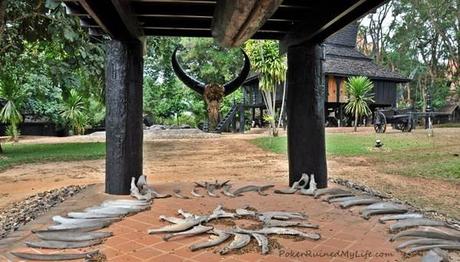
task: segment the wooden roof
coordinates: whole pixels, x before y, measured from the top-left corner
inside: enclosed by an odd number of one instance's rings
[[[94,36],[108,36],[115,39],[130,39],[145,36],[174,36],[207,37],[216,36],[216,30],[213,26],[220,17],[230,17],[247,27],[251,28],[251,23],[261,23],[253,25],[254,29],[242,38],[281,40],[281,45],[286,46],[299,44],[309,41],[321,41],[344,26],[362,16],[379,5],[383,4],[386,0],[218,0],[78,0],[62,0],[65,4],[69,15],[79,16],[82,26],[88,28],[90,34]],[[245,17],[223,16],[221,12],[241,12],[242,7],[248,9],[246,13],[239,13]],[[257,18],[264,15],[268,17],[257,20]],[[225,28],[219,28],[227,31],[228,23]]]

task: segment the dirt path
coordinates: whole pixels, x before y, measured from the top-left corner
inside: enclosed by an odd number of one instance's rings
[[[233,135],[225,135],[217,139],[183,139],[146,141],[144,145],[144,172],[149,178],[149,182],[153,184],[157,181],[188,181],[219,180],[230,179],[234,181],[253,181],[257,180],[285,182],[287,172],[287,164],[286,157],[266,152],[248,142],[254,135],[237,136]],[[51,189],[73,184],[78,185],[96,183],[102,183],[104,179],[105,164],[104,160],[92,160],[91,161],[63,162],[23,165],[12,168],[0,173],[0,208],[31,195]],[[39,139],[40,143],[51,142],[45,139]],[[65,139],[66,142],[75,142],[75,139]],[[56,138],[50,138],[51,141],[57,142]]]
[[[157,182],[185,181],[190,182],[208,180],[256,181],[286,183],[288,170],[286,156],[266,152],[251,144],[249,140],[265,134],[225,135],[218,138],[196,139],[179,139],[146,141],[144,145],[144,172],[149,178],[149,182],[153,184]],[[438,210],[456,217],[460,218],[460,196],[460,184],[448,181],[391,175],[384,174],[376,171],[366,158],[336,158],[329,158],[328,164],[329,174],[333,177],[345,178],[374,188],[421,207]],[[0,173],[0,208],[13,201],[19,200],[35,193],[72,184],[79,184],[100,183],[104,181],[104,172],[105,168],[103,160],[90,161],[68,162],[26,165],[18,166]],[[76,140],[66,139],[72,143]],[[47,140],[39,139],[41,143]]]

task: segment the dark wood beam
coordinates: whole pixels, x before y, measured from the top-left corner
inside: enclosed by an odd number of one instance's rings
[[[287,130],[288,148],[289,176],[289,184],[291,185],[300,179],[303,173],[316,175],[314,176],[319,188],[327,187],[327,170],[325,144],[324,111],[324,87],[321,83],[322,74],[321,69],[321,49],[318,44],[310,43],[305,45],[299,46],[289,47],[288,52],[287,95],[287,106],[288,126]]]
[[[143,29],[145,36],[172,36],[195,37],[212,37],[211,30],[206,28],[199,29],[181,28],[163,28],[147,27]],[[253,35],[252,39],[274,39],[281,40],[284,35],[284,33],[273,32],[267,31],[259,31]]]
[[[319,20],[318,24],[315,26],[308,26],[304,23],[297,24],[282,40],[280,44],[280,48],[282,52],[286,52],[289,46],[293,46],[307,43],[308,42],[318,42],[322,41],[335,32],[364,15],[371,10],[376,8],[386,2],[388,0],[342,0],[337,2],[334,6],[319,8],[321,10],[328,11],[324,13],[323,18]],[[320,2],[324,5],[327,2]]]
[[[219,44],[226,47],[234,47],[239,46],[248,39],[252,37],[257,31],[278,8],[282,1],[283,0],[264,0],[260,1],[252,0],[219,0],[215,9],[213,18],[212,35]]]
[[[143,69],[143,46],[141,42],[137,40],[124,41],[112,40],[108,43],[107,54],[106,77],[106,152],[106,193],[113,194],[129,194],[130,190],[130,182],[132,177],[138,178],[143,172],[142,166],[143,150],[142,152],[143,132],[142,101]]]
[[[143,34],[142,30],[139,26],[137,19],[133,13],[132,10],[129,0],[111,0],[112,3],[124,24],[130,33],[133,38],[138,38],[142,36],[143,36]]]
[[[136,39],[142,36],[139,32],[132,28],[134,25],[125,22],[129,20],[130,15],[129,11],[125,10],[119,11],[119,9],[125,6],[120,2],[118,7],[114,6],[111,0],[79,0],[80,5],[82,6],[87,13],[106,33],[109,36],[113,39],[124,40]]]

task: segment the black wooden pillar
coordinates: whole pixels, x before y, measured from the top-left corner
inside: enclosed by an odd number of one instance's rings
[[[315,178],[319,188],[327,187],[327,170],[325,146],[324,111],[324,87],[321,82],[322,73],[321,66],[321,47],[317,44],[305,44],[307,45],[289,47],[288,52],[288,73],[287,77],[289,92],[287,92],[288,142],[289,176],[289,185],[301,178],[302,173],[315,174]]]
[[[129,194],[131,177],[139,177],[142,173],[142,160],[143,156],[142,152],[143,132],[142,110],[143,58],[143,51],[142,44],[139,40],[125,41],[111,40],[107,46],[106,83],[106,155],[106,193],[113,194]]]

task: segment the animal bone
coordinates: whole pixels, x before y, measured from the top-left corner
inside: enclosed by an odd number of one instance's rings
[[[91,219],[100,218],[109,218],[113,217],[113,218],[122,216],[125,214],[118,214],[114,213],[110,214],[106,213],[95,213],[77,212],[69,212],[67,215],[68,217],[73,218]]]
[[[43,241],[29,242],[25,242],[26,246],[34,248],[58,249],[68,249],[81,248],[88,247],[101,244],[104,241],[100,240],[91,240],[89,241],[72,242],[60,241]]]
[[[268,227],[258,230],[249,230],[238,228],[235,229],[235,232],[240,233],[248,234],[257,233],[265,235],[273,234],[282,235],[293,235],[311,239],[316,240],[320,239],[320,235],[317,233],[307,233],[297,230],[289,228],[273,227]]]
[[[182,215],[184,218],[195,218],[196,216],[190,213],[183,211],[185,210],[179,209],[178,212],[178,214]]]
[[[410,219],[419,218],[423,218],[423,216],[422,214],[414,213],[407,213],[405,214],[389,215],[379,218],[379,222],[384,223],[386,222],[384,221],[399,220]]]
[[[354,200],[363,199],[369,198],[369,196],[363,195],[358,195],[360,196],[355,196],[343,197],[330,199],[328,202],[331,203],[342,202],[350,200]]]
[[[288,221],[270,220],[265,220],[264,223],[265,226],[270,227],[296,227],[313,228],[315,229],[319,228],[319,225],[315,225],[313,224],[296,221]]]
[[[171,223],[176,224],[184,223],[186,220],[187,219],[183,219],[174,217],[169,217],[161,215],[159,217],[160,221],[166,221]]]
[[[78,232],[82,233],[84,232],[88,232],[95,231],[101,229],[105,227],[104,225],[99,224],[92,227],[77,228],[63,229],[54,229],[36,230],[32,229],[31,231],[36,234],[43,233],[51,234],[52,233],[57,233],[66,234]]]
[[[292,219],[305,219],[308,217],[304,214],[299,212],[293,212],[275,211],[269,211],[267,212],[263,212],[259,214],[264,217],[269,219],[273,218],[278,219],[278,217],[282,217],[282,219],[283,220],[287,220],[283,218]]]
[[[408,228],[420,226],[443,226],[446,224],[445,223],[441,221],[437,221],[429,219],[423,218],[417,218],[415,219],[409,219],[403,220],[391,225],[389,230],[391,231],[389,232],[395,232],[399,230],[403,230]]]
[[[315,180],[314,174],[312,174],[310,179],[309,182],[309,188],[307,189],[302,188],[299,192],[304,195],[308,195],[313,196],[315,191],[317,190],[317,184]]]
[[[370,216],[381,214],[399,214],[407,212],[407,210],[397,209],[374,209],[372,210],[367,210],[363,211],[361,216],[365,219],[367,220],[371,217]]]
[[[135,181],[135,177],[132,177],[131,182],[130,195],[135,198],[139,200],[145,200],[149,201],[152,199],[152,195],[150,191],[146,192],[146,194],[145,195],[141,194],[138,187],[136,186]]]
[[[402,243],[395,248],[398,250],[400,250],[410,246],[417,246],[430,245],[449,244],[460,244],[460,242],[449,240],[437,239],[427,238],[423,238],[421,239],[412,239]]]
[[[147,234],[164,233],[175,232],[179,232],[184,231],[199,224],[204,220],[201,219],[191,218],[187,218],[185,222],[184,223],[169,225],[156,229],[149,229]]]
[[[261,254],[264,255],[268,253],[269,252],[268,241],[267,237],[264,235],[256,233],[252,233],[251,235],[255,238],[258,243],[259,247],[261,247]]]
[[[60,216],[53,216],[52,219],[55,222],[61,224],[77,224],[89,222],[116,222],[121,221],[121,218],[108,218],[88,219],[71,218],[67,218]]]
[[[292,186],[290,188],[286,189],[281,189],[277,190],[279,189],[274,190],[274,193],[283,194],[293,194],[299,190],[299,182],[297,181],[298,182],[294,182]]]
[[[180,189],[174,189],[173,192],[175,197],[182,199],[191,199],[187,196],[183,196],[181,193]]]
[[[48,227],[48,230],[58,230],[75,229],[94,228],[104,228],[110,225],[113,222],[107,222],[109,221],[103,222],[93,222],[89,221],[89,222],[76,223],[70,224],[65,224],[53,225]]]
[[[354,194],[350,193],[345,193],[341,194],[329,195],[324,198],[323,201],[328,202],[333,199],[337,198],[341,198],[355,196]]]
[[[122,200],[124,201],[118,200],[114,201],[104,201],[101,205],[101,207],[145,207],[150,205],[152,203],[142,200],[134,200],[130,201]]]
[[[225,185],[223,188],[223,189],[222,193],[227,196],[230,197],[237,197],[232,193],[230,191],[231,185]]]
[[[274,185],[265,185],[261,186],[251,185],[246,185],[248,186],[244,186],[237,189],[233,192],[233,195],[237,196],[241,196],[243,194],[241,193],[252,192],[256,192],[261,195],[266,195],[262,192],[270,188],[274,187]]]
[[[234,240],[218,252],[222,255],[226,254],[231,251],[239,249],[246,246],[250,242],[251,238],[250,235],[237,233],[233,233],[234,237]]]
[[[30,260],[51,261],[55,261],[72,260],[88,258],[92,257],[100,253],[99,252],[98,250],[94,251],[76,254],[39,254],[35,253],[15,252],[11,252],[11,254],[17,257],[24,259]]]
[[[350,191],[342,189],[343,188],[322,188],[324,189],[319,189],[315,192],[314,197],[314,198],[318,198],[323,195],[331,195],[344,194],[351,193]]]
[[[198,243],[194,244],[190,246],[191,251],[195,251],[199,249],[215,246],[220,244],[227,240],[231,235],[231,234],[224,232],[223,231],[214,229],[212,233],[217,234],[217,238],[209,241]]]
[[[235,218],[236,216],[236,214],[227,212],[223,210],[222,206],[220,205],[216,207],[216,208],[211,215],[208,216],[207,219],[208,222],[214,219],[225,218]]]
[[[432,249],[423,256],[421,262],[447,262],[449,261],[448,256],[449,255],[444,254],[444,256],[442,256],[435,251],[435,249]],[[439,250],[441,249],[437,248],[435,248]]]
[[[350,200],[342,202],[340,205],[341,208],[346,208],[358,205],[363,205],[372,204],[377,202],[381,200],[373,198],[372,198],[366,198],[368,199],[364,199]]]
[[[216,188],[216,186],[212,184],[208,184],[206,188],[207,194],[212,197],[218,198],[219,197],[218,195],[214,193],[214,191]]]
[[[432,238],[443,239],[447,240],[460,241],[460,235],[457,231],[451,230],[444,228],[424,227],[413,230],[409,230],[400,232],[392,237],[390,240],[391,241],[404,237],[419,237]]]
[[[430,245],[420,246],[414,247],[404,252],[404,253],[408,255],[416,252],[428,250],[436,248],[444,249],[449,250],[460,250],[460,243],[456,242],[458,243],[452,244],[448,244]]]
[[[43,240],[65,241],[87,241],[107,238],[112,236],[114,235],[110,232],[69,232],[64,234],[57,232],[44,232],[40,233],[36,233],[35,236]]]
[[[407,210],[408,208],[407,206],[390,202],[379,202],[370,205],[364,208],[363,210],[382,209],[402,209]]]
[[[167,241],[172,238],[174,237],[183,236],[192,236],[204,233],[209,231],[213,229],[215,227],[210,226],[206,226],[198,225],[196,227],[195,225],[192,229],[176,233],[168,234],[166,234],[163,238],[163,240]]]
[[[131,213],[136,213],[150,208],[150,206],[140,207],[142,206],[137,206],[125,207],[127,206],[121,207],[105,207],[95,206],[97,207],[92,207],[84,209],[85,212],[92,213],[116,214],[121,215],[125,215]]]
[[[256,216],[256,212],[250,210],[244,209],[238,208],[240,209],[236,209],[236,214],[240,216]]]
[[[203,197],[205,196],[201,195],[197,192],[196,191],[197,187],[196,186],[192,189],[191,193],[193,196],[198,197]]]

